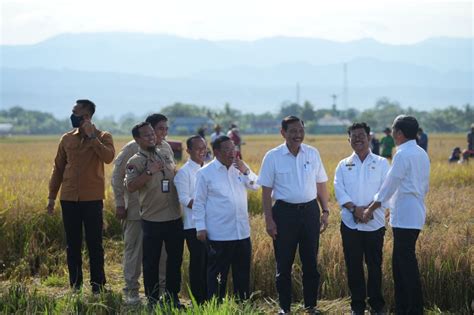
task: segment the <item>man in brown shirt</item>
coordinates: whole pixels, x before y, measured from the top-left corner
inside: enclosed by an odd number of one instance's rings
[[[167,254],[166,273],[166,290],[171,303],[179,307],[180,305],[178,296],[181,280],[181,267],[184,243],[183,225],[176,187],[173,182],[176,166],[173,159],[166,150],[158,149],[156,145],[157,135],[151,124],[144,122],[135,126],[132,130],[133,137],[139,146],[139,151],[127,162],[125,181],[129,192],[138,191],[138,197],[140,205],[140,213],[142,220],[143,242],[143,273],[145,290],[150,306],[154,306],[159,298],[159,263],[163,242],[165,245]]]
[[[90,282],[93,293],[99,293],[103,288],[106,282],[104,270],[104,252],[102,244],[103,210],[104,188],[104,163],[111,163],[115,153],[112,137],[110,133],[98,130],[92,123],[91,119],[95,111],[95,104],[88,100],[78,100],[72,110],[71,121],[74,129],[63,135],[60,141],[49,185],[49,193],[47,209],[50,214],[54,213],[55,202],[58,192],[61,186],[60,200],[67,245],[67,260],[70,284],[73,289],[77,290],[81,288],[83,282],[81,249],[82,245],[82,231],[84,225],[86,242],[88,249],[90,264]]]

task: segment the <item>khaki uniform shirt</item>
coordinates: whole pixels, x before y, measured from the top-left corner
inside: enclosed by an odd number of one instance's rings
[[[131,193],[127,190],[124,184],[127,163],[130,158],[138,152],[139,147],[135,140],[132,140],[125,145],[117,156],[114,162],[114,167],[111,181],[114,194],[116,207],[122,206],[126,208],[127,212],[126,220],[140,220],[140,208],[138,196],[138,191]]]
[[[104,199],[104,187],[105,183],[104,176],[104,163],[111,163],[115,154],[112,137],[110,133],[95,129],[96,139],[86,139],[80,133],[78,127],[62,135],[58,148],[49,185],[49,199],[56,199],[58,192],[61,186],[60,200],[71,201],[87,201],[100,200]]]
[[[126,166],[129,159],[139,151],[139,146],[134,139],[125,145],[117,156],[114,162],[114,169],[112,175],[112,186],[114,194],[116,207],[121,206],[126,208],[127,212],[126,220],[140,220],[140,207],[138,191],[131,193],[126,189],[124,180],[126,171]],[[160,149],[162,154],[169,157],[171,151],[171,160],[173,156],[171,147],[167,142],[163,141],[161,145],[157,145],[157,148]]]
[[[158,149],[153,153],[148,152],[140,148],[138,152],[127,162],[125,179],[126,185],[146,171],[148,160],[159,160],[163,161],[165,166],[163,171],[156,172],[148,182],[138,190],[138,194],[141,211],[140,210],[141,218],[148,221],[161,222],[176,220],[181,217],[181,212],[176,188],[173,182],[176,166],[172,157],[166,149],[162,150]],[[163,178],[169,180],[169,193],[162,192],[162,182]]]

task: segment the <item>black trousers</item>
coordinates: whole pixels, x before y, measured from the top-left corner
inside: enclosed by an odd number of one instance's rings
[[[232,269],[232,277],[234,290],[234,294],[241,300],[249,299],[250,293],[250,273],[251,251],[251,244],[250,237],[242,240],[224,241],[208,241],[208,261],[207,274],[208,296],[209,299],[216,295],[221,301],[226,293],[227,278],[230,266]]]
[[[61,200],[62,214],[67,246],[67,260],[69,275],[70,286],[77,289],[81,287],[83,282],[82,261],[82,242],[83,226],[85,231],[86,244],[88,250],[90,266],[90,282],[93,292],[99,292],[103,287],[106,282],[104,270],[104,251],[102,243],[103,215],[103,200],[91,201],[77,201],[79,202]]]
[[[304,205],[297,206],[278,200],[273,207],[273,218],[277,226],[277,233],[276,240],[273,241],[276,263],[276,284],[279,297],[280,307],[285,311],[290,311],[292,290],[291,279],[292,266],[295,258],[296,249],[299,248],[299,253],[302,265],[303,277],[303,287],[304,303],[306,308],[316,307],[320,275],[317,269],[317,259],[319,244],[320,222],[320,211],[316,199]]]
[[[392,266],[395,289],[396,314],[423,314],[423,299],[421,285],[420,275],[415,251],[416,243],[420,230],[414,229],[393,228],[393,247]]]
[[[167,253],[166,270],[166,290],[173,303],[179,303],[178,295],[181,283],[181,268],[184,244],[183,224],[181,218],[176,220],[163,222],[155,222],[142,220],[143,238],[143,273],[145,293],[150,303],[155,304],[159,298],[159,263],[163,242]]]
[[[201,304],[206,301],[207,293],[207,252],[206,247],[204,242],[199,241],[196,237],[196,229],[188,229],[184,231],[184,236],[190,254],[189,271],[190,288],[191,292],[195,299],[197,303]]]
[[[385,304],[382,293],[382,257],[385,226],[375,231],[367,232],[349,228],[341,221],[341,233],[349,287],[351,294],[351,309],[358,314],[364,314],[366,306],[365,300],[368,294],[368,302],[372,309],[377,312],[382,311]],[[366,287],[363,263],[364,259],[367,266],[368,276]]]

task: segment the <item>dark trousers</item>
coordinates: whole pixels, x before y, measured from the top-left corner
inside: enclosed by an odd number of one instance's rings
[[[317,257],[319,245],[320,221],[320,211],[316,199],[304,205],[297,206],[278,200],[273,207],[273,218],[277,227],[277,233],[276,240],[273,241],[276,263],[276,284],[279,297],[280,307],[285,311],[290,311],[292,290],[291,279],[291,273],[297,247],[299,248],[299,253],[302,265],[303,277],[303,287],[304,303],[306,308],[316,307],[320,275],[317,269]]]
[[[190,290],[197,303],[202,304],[206,300],[207,292],[207,252],[205,244],[196,238],[196,229],[188,229],[184,231],[184,236],[190,254],[189,271]]]
[[[208,241],[208,261],[207,274],[208,296],[209,299],[216,295],[220,300],[225,297],[228,272],[230,267],[232,267],[232,274],[234,293],[241,300],[249,299],[250,293],[250,273],[251,251],[251,243],[250,238],[241,240],[225,241]]]
[[[375,231],[360,231],[348,228],[345,224],[341,222],[341,233],[349,287],[351,294],[351,309],[358,314],[364,314],[366,305],[365,301],[368,294],[368,302],[372,309],[377,312],[382,311],[385,304],[382,293],[382,257],[385,226]],[[367,266],[368,273],[367,286],[366,286],[363,263],[364,259]]]
[[[67,260],[69,275],[70,286],[77,289],[81,287],[83,282],[82,263],[82,235],[84,226],[86,242],[89,256],[90,268],[90,282],[93,292],[99,292],[103,287],[106,282],[104,270],[104,251],[102,243],[103,215],[103,200],[91,201],[77,201],[79,202],[61,200],[62,214],[67,246]]]
[[[163,222],[155,222],[142,220],[143,238],[143,273],[145,293],[150,303],[153,304],[157,302],[159,298],[159,263],[163,242],[167,253],[166,270],[166,292],[175,304],[179,302],[178,295],[181,283],[181,268],[184,244],[183,224],[181,218],[176,220]]]
[[[414,229],[393,228],[393,248],[392,265],[395,290],[396,314],[423,314],[423,300],[419,270],[415,251],[416,243],[420,230]]]

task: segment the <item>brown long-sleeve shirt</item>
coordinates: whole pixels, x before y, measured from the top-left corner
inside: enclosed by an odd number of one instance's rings
[[[78,127],[62,136],[58,148],[49,185],[49,199],[56,199],[60,187],[61,187],[60,200],[73,201],[84,201],[101,200],[105,198],[104,191],[105,186],[104,173],[104,163],[108,164],[112,162],[115,154],[112,137],[110,133],[95,129],[96,139],[86,139],[80,133]]]

